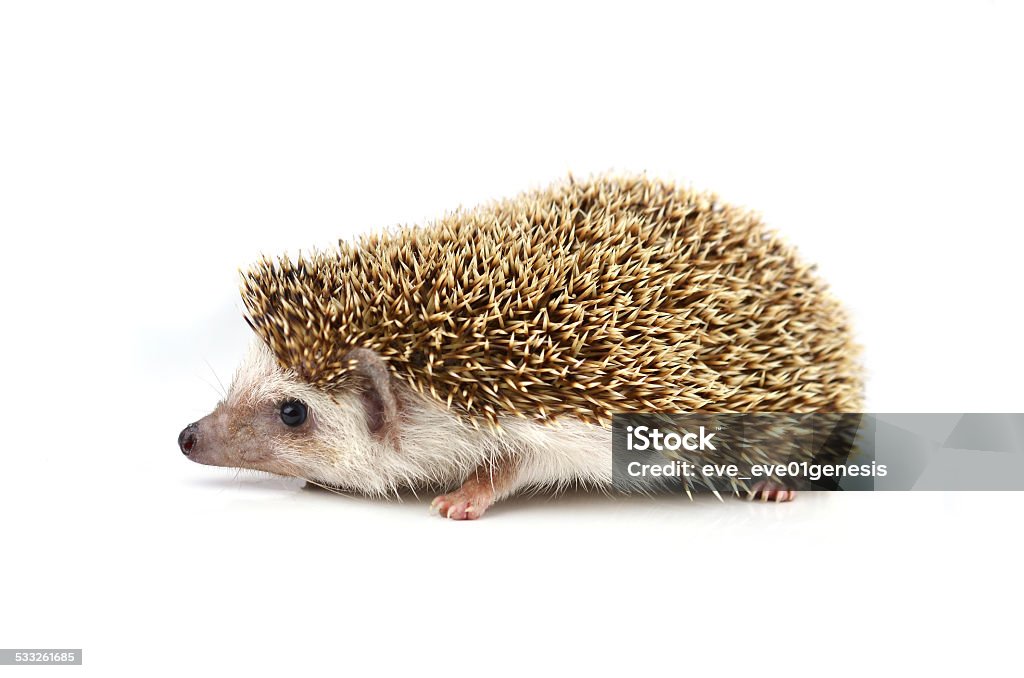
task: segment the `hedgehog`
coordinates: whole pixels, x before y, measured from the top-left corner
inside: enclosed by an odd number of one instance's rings
[[[245,318],[257,337],[223,399],[209,415],[183,429],[177,443],[190,461],[300,478],[328,489],[385,497],[428,490],[438,493],[430,508],[454,521],[480,518],[495,502],[521,492],[577,487],[608,490],[612,480],[612,414],[642,413],[858,412],[862,396],[861,370],[847,315],[814,271],[754,213],[724,204],[716,196],[641,175],[601,175],[582,180],[571,176],[548,187],[469,209],[460,208],[425,226],[384,229],[296,257],[265,257],[240,275]],[[749,496],[780,502],[793,498],[794,492],[770,481],[744,488]]]

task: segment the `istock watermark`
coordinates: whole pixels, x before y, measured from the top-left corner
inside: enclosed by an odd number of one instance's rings
[[[712,440],[716,433],[706,433],[706,428],[700,425],[698,433],[688,432],[684,430],[680,432],[672,431],[664,434],[660,429],[647,426],[636,426],[626,426],[627,440],[627,449],[632,450],[645,451],[649,449],[660,451],[676,451],[683,449],[690,451],[715,450]]]
[[[761,483],[787,489],[865,491],[890,490],[1024,490],[1024,414],[912,414],[820,413],[810,414],[750,413],[746,414],[628,414],[613,416],[613,481],[616,488],[625,492],[680,491],[689,493],[702,490],[741,493]]]
[[[0,649],[0,665],[82,665],[82,649]]]

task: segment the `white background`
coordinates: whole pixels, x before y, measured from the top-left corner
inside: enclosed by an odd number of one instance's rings
[[[458,205],[504,196],[576,172],[637,170],[717,191],[724,200],[757,209],[811,260],[850,306],[865,353],[870,411],[1024,411],[1020,346],[1022,131],[1020,9],[1011,2],[794,4],[478,3],[440,7],[371,3],[35,2],[0,4],[0,197],[3,377],[0,494],[0,647],[83,647],[83,668],[35,669],[40,675],[293,674],[318,668],[338,675],[616,673],[635,676],[656,666],[680,674],[984,673],[1016,671],[1021,590],[1019,493],[814,495],[784,507],[571,497],[509,502],[469,525],[427,516],[428,500],[385,503],[303,490],[297,484],[189,464],[175,447],[178,430],[214,407],[216,375],[226,382],[250,337],[236,292],[237,270],[259,256],[324,245],[367,228],[428,220]]]

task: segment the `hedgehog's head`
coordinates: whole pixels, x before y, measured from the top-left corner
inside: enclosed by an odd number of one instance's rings
[[[336,484],[363,477],[376,457],[398,447],[398,405],[388,368],[376,353],[361,348],[351,352],[352,377],[344,388],[324,391],[300,379],[295,373],[280,366],[271,351],[258,340],[235,376],[227,395],[210,414],[185,428],[178,438],[180,449],[192,461],[208,465],[243,468],[303,478],[314,482]]]

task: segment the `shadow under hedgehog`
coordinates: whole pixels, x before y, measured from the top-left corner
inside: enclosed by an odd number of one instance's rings
[[[299,259],[265,259],[243,274],[242,291],[249,324],[259,337],[215,411],[181,431],[179,446],[189,459],[204,464],[252,469],[378,496],[395,495],[404,488],[433,488],[442,493],[431,506],[449,519],[478,519],[494,502],[524,489],[609,488],[612,480],[611,413],[858,412],[861,406],[861,372],[845,313],[812,271],[752,213],[722,204],[714,197],[641,176],[601,176],[582,181],[570,178],[542,190],[452,214],[426,226],[375,233]],[[789,500],[794,494],[774,484],[748,488],[763,499]]]

